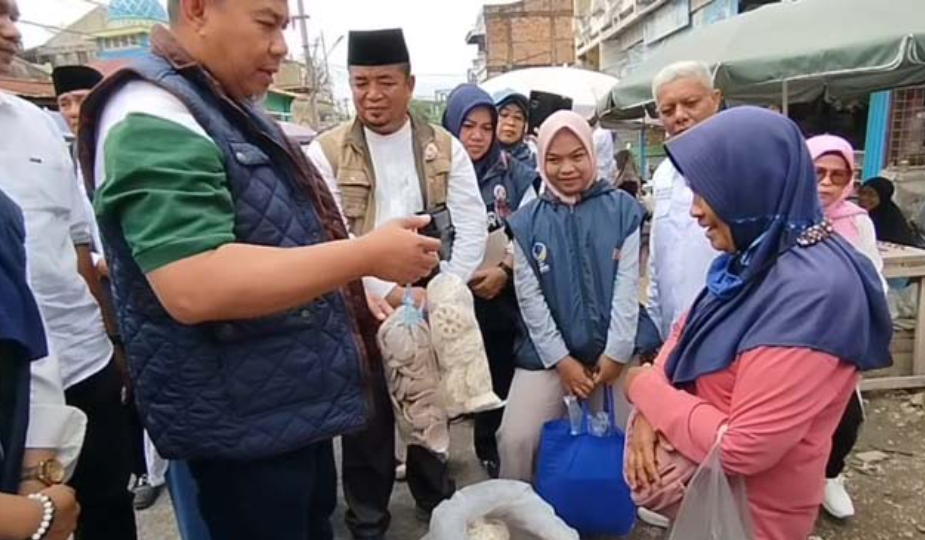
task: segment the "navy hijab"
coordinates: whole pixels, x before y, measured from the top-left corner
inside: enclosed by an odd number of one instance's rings
[[[452,91],[448,99],[443,118],[443,126],[456,137],[460,137],[461,130],[468,115],[476,108],[485,107],[489,110],[492,118],[492,141],[488,152],[478,160],[473,162],[478,179],[482,180],[487,174],[500,160],[502,151],[496,133],[498,121],[498,114],[491,96],[474,84],[462,84]]]
[[[667,361],[666,372],[676,386],[687,386],[700,377],[726,369],[741,354],[759,347],[800,347],[830,354],[863,370],[887,367],[891,362],[889,351],[892,326],[881,281],[873,265],[838,235],[830,235],[812,245],[802,245],[808,229],[823,223],[813,163],[798,127],[786,117],[757,107],[739,107],[725,111],[666,144],[669,156],[693,189],[730,228],[738,253],[720,255],[712,264],[705,289],[696,299],[676,347]]]
[[[46,342],[43,325],[35,300],[26,280],[26,257],[24,244],[25,236],[23,216],[18,206],[0,190],[0,342],[13,349],[24,359],[33,360],[47,356]]]
[[[30,392],[30,361],[48,355],[43,325],[37,306],[26,279],[26,257],[24,244],[25,236],[23,216],[18,206],[0,190],[0,492],[15,493],[21,479],[20,474],[28,423]]]
[[[511,156],[535,169],[537,164],[534,152],[526,141],[526,127],[520,138],[516,143],[509,145],[502,142],[501,147],[504,151],[508,152]],[[511,90],[507,90],[502,93],[499,98],[496,94],[496,107],[499,114],[506,106],[513,105],[520,108],[529,125],[529,101],[527,97]]]

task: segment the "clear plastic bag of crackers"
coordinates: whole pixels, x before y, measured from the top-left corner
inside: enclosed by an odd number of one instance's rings
[[[448,419],[440,387],[439,371],[431,342],[430,331],[421,309],[415,306],[412,298],[406,295],[405,302],[381,326],[377,336],[383,359],[384,370],[397,425],[405,443],[420,445],[438,454],[447,455],[449,450],[449,436]]]
[[[451,417],[497,409],[505,404],[493,391],[490,369],[482,336],[475,314],[473,297],[466,283],[452,274],[442,273],[429,282],[427,289],[427,309],[433,346],[437,356],[443,396],[446,401],[447,414]]]

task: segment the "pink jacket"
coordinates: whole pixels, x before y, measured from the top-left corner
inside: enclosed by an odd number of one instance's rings
[[[729,425],[722,441],[722,460],[728,475],[745,475],[749,502],[755,529],[755,540],[803,540],[812,532],[824,491],[824,469],[830,451],[831,437],[857,384],[859,376],[855,368],[828,354],[800,348],[761,347],[743,354],[726,370],[702,377],[696,383],[692,393],[674,388],[665,376],[664,363],[676,344],[680,332],[677,328],[662,350],[654,368],[636,378],[628,392],[628,397],[642,415],[682,454],[697,463],[703,460],[715,440],[720,426]]]

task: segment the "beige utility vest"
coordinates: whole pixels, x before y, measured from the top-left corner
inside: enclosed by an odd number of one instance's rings
[[[342,197],[342,207],[350,232],[357,236],[365,234],[374,229],[376,224],[376,177],[362,124],[357,118],[319,136],[318,141],[335,175]],[[429,210],[446,203],[448,182],[452,165],[452,136],[443,128],[430,124],[411,115],[413,152],[425,210]]]

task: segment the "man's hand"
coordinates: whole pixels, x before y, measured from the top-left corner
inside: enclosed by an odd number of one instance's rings
[[[385,298],[374,295],[367,292],[366,295],[367,304],[370,311],[377,320],[382,321],[386,320],[394,311],[394,309]]]
[[[499,267],[487,268],[489,269],[477,270],[468,284],[476,297],[486,300],[492,300],[502,293],[508,281],[508,277],[504,270]]]
[[[595,387],[604,386],[611,386],[618,380],[625,366],[602,354],[597,363],[594,375],[594,381]]]
[[[556,366],[563,387],[572,394],[582,399],[587,399],[594,388],[594,381],[585,368],[579,361],[569,356],[560,361]]]
[[[80,507],[76,500],[76,496],[73,489],[64,485],[59,485],[48,488],[41,492],[51,499],[55,507],[54,517],[50,529],[45,538],[48,540],[67,540],[76,528],[78,517],[80,513]]]
[[[108,264],[106,259],[99,259],[96,264],[96,268],[97,272],[101,278],[106,278],[107,280],[110,276]]]
[[[429,275],[435,266],[439,263],[438,252],[440,248],[440,240],[419,235],[415,231],[429,224],[430,216],[415,216],[391,221],[358,239],[363,244],[357,248],[364,250],[368,255],[370,275],[388,281],[399,283],[414,283]]]
[[[403,306],[406,287],[396,286],[390,292],[385,299],[393,310]],[[426,299],[426,290],[420,287],[411,287],[411,294],[415,307],[421,308],[425,305]]]
[[[636,414],[629,443],[627,447],[626,466],[626,475],[628,483],[634,490],[645,489],[652,485],[657,485],[660,481],[656,457],[656,448],[658,444],[658,436],[655,430],[642,414]]]

